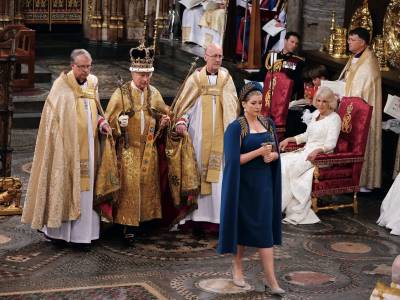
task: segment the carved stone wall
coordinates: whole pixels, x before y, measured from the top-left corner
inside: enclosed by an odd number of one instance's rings
[[[302,50],[319,49],[324,38],[329,35],[330,29],[332,11],[336,11],[336,19],[337,25],[343,26],[345,10],[345,4],[346,0],[332,0],[328,1],[322,0],[288,0],[288,29],[291,30],[296,31],[302,35]]]

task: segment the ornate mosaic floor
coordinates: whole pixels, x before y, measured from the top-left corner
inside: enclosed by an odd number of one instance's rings
[[[72,247],[56,247],[39,233],[20,223],[20,216],[0,217],[0,298],[9,299],[277,299],[263,291],[261,266],[258,254],[252,249],[247,250],[244,264],[246,279],[250,285],[245,289],[235,288],[231,281],[231,256],[217,256],[215,249],[217,241],[215,237],[209,236],[197,241],[188,233],[159,230],[139,238],[134,249],[124,246],[116,230],[109,229],[99,241],[93,244],[91,251],[87,252]],[[390,267],[395,256],[400,253],[399,237],[389,235],[386,230],[375,225],[375,221],[379,212],[380,196],[371,195],[360,199],[360,216],[354,217],[349,210],[333,211],[321,213],[322,224],[296,226],[284,225],[284,241],[282,246],[275,249],[277,277],[283,288],[288,292],[284,299],[368,299],[376,281],[390,282]],[[36,130],[14,130],[12,139],[15,151],[13,155],[13,175],[20,177],[26,188],[36,135]]]

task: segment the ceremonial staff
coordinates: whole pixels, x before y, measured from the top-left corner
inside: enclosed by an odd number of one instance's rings
[[[197,60],[198,62],[199,57],[194,57],[194,61],[191,64],[191,66],[183,82],[179,88],[177,93],[170,107],[171,112],[172,111],[175,105],[177,100],[182,92],[186,82],[189,77],[193,72],[197,65]]]
[[[125,107],[124,102],[122,87],[124,83],[124,82],[121,76],[119,74],[118,76],[117,84],[118,86],[121,94],[122,108],[122,115],[126,115]],[[127,148],[129,147],[129,142],[128,133],[125,127],[121,127],[121,132],[124,138],[124,147]]]
[[[270,59],[271,63],[271,74],[269,90],[269,115],[272,119],[272,106],[273,88],[274,88],[273,81],[274,77],[275,63],[277,59],[277,54],[275,51],[271,51]]]
[[[244,64],[245,47],[246,35],[247,24],[248,6],[248,0],[246,0],[246,6],[244,20],[244,26],[242,42],[242,48],[241,63]]]

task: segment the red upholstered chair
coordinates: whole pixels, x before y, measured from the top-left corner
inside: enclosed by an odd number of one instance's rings
[[[281,72],[276,72],[273,74],[272,87],[272,101],[270,101],[271,95],[270,96],[271,80],[271,72],[268,72],[265,79],[263,93],[262,114],[266,116],[270,116],[274,121],[276,126],[277,134],[280,141],[283,137],[285,132],[286,120],[287,119],[289,103],[291,98],[293,86],[293,81],[285,73]]]
[[[335,209],[345,207],[352,207],[355,214],[358,214],[357,193],[359,190],[359,184],[364,156],[368,135],[373,107],[358,97],[344,97],[339,106],[338,113],[342,120],[342,127],[334,153],[328,154],[319,154],[314,162],[315,167],[314,172],[314,177],[311,196],[312,200],[312,208],[316,213],[320,210]],[[342,194],[345,193],[353,193],[353,199],[351,204],[338,204],[332,203],[326,206],[318,206],[318,198],[324,196]],[[286,150],[292,150],[296,147],[289,145]]]

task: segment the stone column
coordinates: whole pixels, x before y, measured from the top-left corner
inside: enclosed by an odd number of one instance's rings
[[[11,22],[10,13],[10,2],[8,1],[1,1],[0,4],[0,29],[3,29],[5,26]]]
[[[110,10],[111,14],[110,19],[109,31],[109,35],[108,40],[111,41],[117,41],[123,37],[123,32],[124,28],[122,20],[123,21],[124,20],[123,13],[123,4],[122,0],[113,0],[115,1],[111,1],[111,5]]]
[[[14,19],[14,23],[19,24],[23,24],[22,4],[22,0],[15,0],[14,3],[14,13],[15,11]]]
[[[101,9],[101,0],[88,0],[87,11],[87,16],[89,27],[88,25],[87,35],[85,32],[85,36],[91,41],[96,42],[101,40],[101,26],[102,26],[101,22],[102,18]]]
[[[125,17],[126,23],[126,40],[139,40],[143,37],[144,21],[145,1],[147,0],[125,0],[125,9],[126,13]],[[150,14],[150,8],[149,11]]]
[[[287,31],[293,31],[298,32],[301,36],[302,32],[302,26],[303,4],[304,0],[288,0],[288,6],[287,4],[288,9],[287,14]]]
[[[105,42],[109,41],[109,35],[110,15],[110,0],[102,0],[102,15],[101,34],[101,39],[104,43]]]

